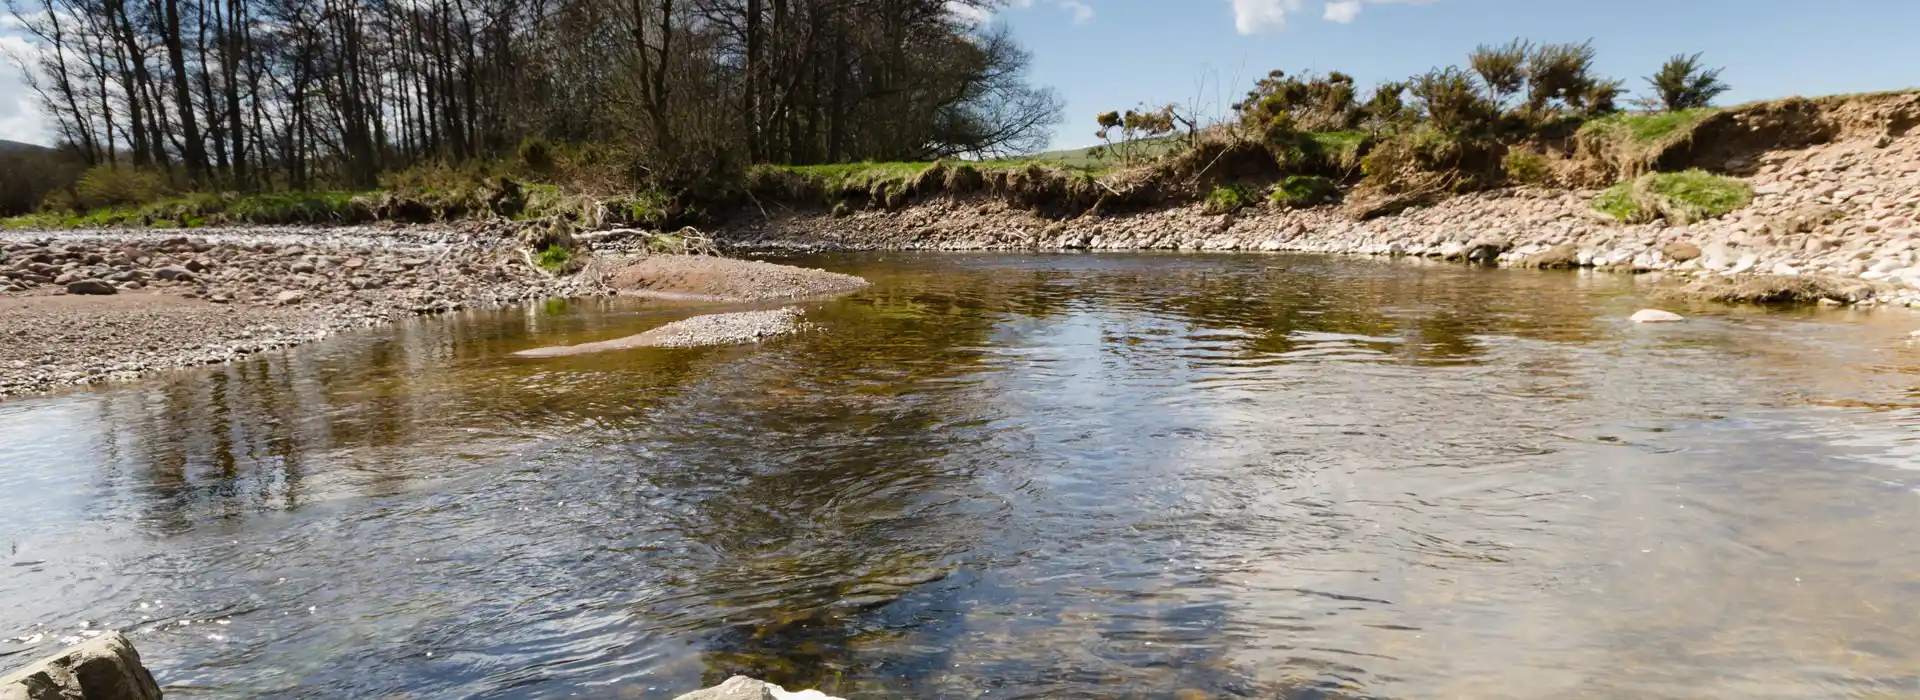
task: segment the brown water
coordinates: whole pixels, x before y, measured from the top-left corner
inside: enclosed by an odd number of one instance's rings
[[[739,672],[859,698],[1218,697],[1439,698],[1816,698],[1920,696],[1920,351],[1905,338],[1920,319],[1904,312],[1700,310],[1682,326],[1634,326],[1622,320],[1642,304],[1629,279],[1290,256],[860,255],[811,261],[875,280],[864,294],[809,306],[819,331],[758,347],[634,351],[539,361],[508,357],[513,350],[629,335],[688,313],[638,302],[556,303],[413,324],[97,393],[0,404],[0,522],[10,563],[0,574],[0,662],[11,665],[103,628],[127,629],[174,698],[667,697]]]

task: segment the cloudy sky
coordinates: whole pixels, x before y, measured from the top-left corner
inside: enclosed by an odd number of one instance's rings
[[[1723,99],[1733,102],[1793,95],[1853,92],[1920,86],[1920,41],[1913,40],[1913,27],[1920,27],[1920,0],[1427,0],[1008,0],[1007,8],[977,21],[1007,23],[1034,52],[1036,80],[1059,89],[1067,101],[1067,120],[1055,133],[1056,148],[1090,144],[1095,113],[1153,103],[1200,103],[1218,114],[1266,70],[1341,70],[1356,76],[1364,86],[1460,61],[1476,45],[1524,37],[1538,41],[1595,41],[1601,71],[1627,80],[1632,91],[1669,55],[1704,51],[1736,90]],[[0,65],[0,138],[48,144],[51,134],[11,65]],[[24,39],[0,26],[0,51],[24,48]]]

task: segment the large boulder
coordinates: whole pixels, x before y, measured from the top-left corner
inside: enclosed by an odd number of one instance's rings
[[[743,676],[734,676],[720,685],[696,691],[679,696],[676,700],[840,700],[816,690],[788,691],[780,686]]]
[[[161,700],[162,692],[149,671],[142,666],[139,655],[125,635],[115,632],[65,650],[0,679],[0,700]]]

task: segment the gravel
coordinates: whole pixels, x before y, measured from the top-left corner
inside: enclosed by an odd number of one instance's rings
[[[304,229],[279,228],[196,230],[190,238],[175,231],[8,232],[0,238],[0,396],[36,393],[66,386],[132,379],[151,372],[227,361],[267,350],[309,342],[342,331],[385,324],[399,318],[553,297],[605,293],[595,280],[583,278],[553,278],[525,263],[506,222],[455,227]]]
[[[658,255],[646,257],[610,272],[607,285],[621,293],[660,298],[724,301],[751,301],[775,299],[823,297],[856,291],[868,285],[867,281],[856,276],[763,262],[706,256]]]
[[[799,321],[802,312],[797,306],[778,309],[701,315],[672,322],[636,335],[601,342],[526,350],[514,354],[524,357],[558,357],[645,347],[680,348],[755,343],[799,332],[808,327]]]
[[[1256,207],[1229,215],[1208,215],[1198,205],[1116,215],[1052,220],[989,198],[929,201],[897,211],[867,211],[841,217],[814,212],[745,220],[715,233],[715,239],[736,248],[902,250],[1076,250],[1287,251],[1425,257],[1514,265],[1590,267],[1623,271],[1667,271],[1678,277],[1813,276],[1869,281],[1870,294],[1847,300],[1854,304],[1920,306],[1920,133],[1894,138],[1854,139],[1763,154],[1754,162],[1754,203],[1725,217],[1677,227],[1663,222],[1626,226],[1599,221],[1588,206],[1596,191],[1519,188],[1470,194],[1367,221],[1355,221],[1333,206],[1296,210]]]

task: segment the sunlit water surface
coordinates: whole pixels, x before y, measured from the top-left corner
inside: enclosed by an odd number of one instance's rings
[[[870,291],[807,307],[817,331],[756,347],[633,351],[541,361],[511,358],[513,350],[624,336],[694,312],[635,301],[556,303],[421,322],[95,393],[0,403],[0,652],[7,667],[109,628],[128,631],[173,698],[666,697],[740,673],[858,698],[1254,697],[1347,698],[1816,698],[1920,695],[1920,352],[1905,337],[1920,321],[1904,312],[1693,310],[1686,325],[1637,327],[1622,320],[1643,304],[1630,279],[1313,257],[870,254],[804,261],[873,278]]]

